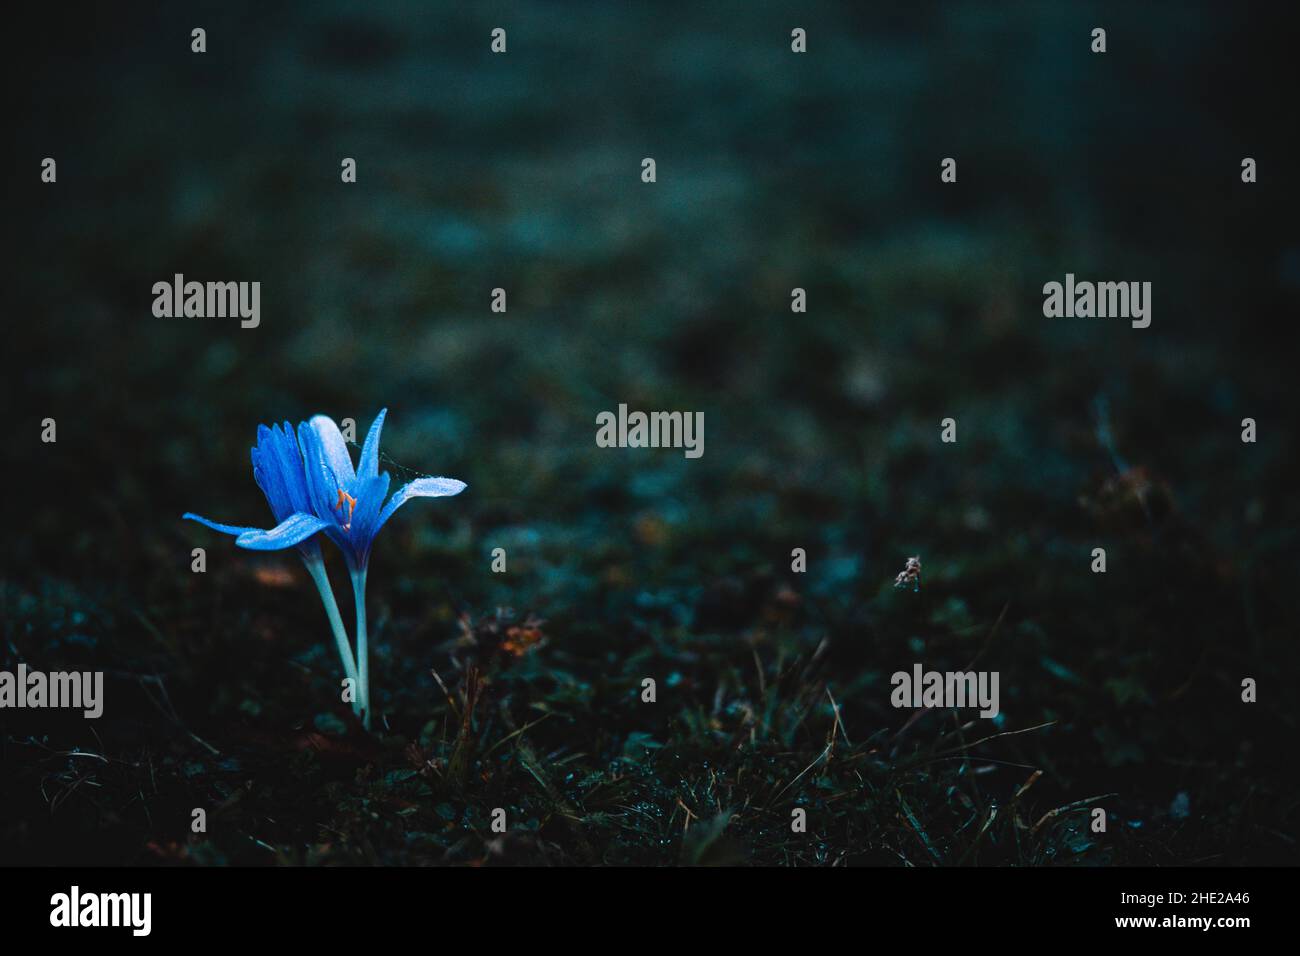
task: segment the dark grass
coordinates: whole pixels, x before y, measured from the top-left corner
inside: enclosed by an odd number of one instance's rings
[[[512,52],[502,64],[471,52],[493,24],[468,14],[349,13],[316,4],[210,15],[210,32],[241,31],[202,62],[162,52],[189,19],[150,11],[28,35],[34,61],[19,140],[61,158],[58,190],[16,189],[11,209],[28,242],[12,262],[10,422],[0,665],[106,670],[108,706],[102,721],[6,711],[0,729],[0,861],[12,863],[1171,865],[1281,864],[1297,861],[1297,525],[1293,361],[1283,333],[1297,302],[1293,188],[1283,178],[1286,134],[1257,90],[1277,87],[1288,58],[1265,10],[1179,5],[1143,15],[1106,7],[1115,52],[1101,63],[1082,52],[1092,8],[945,6],[873,17],[830,5],[805,12],[818,57],[791,64],[786,13],[592,8],[572,19],[545,5],[510,9]],[[366,424],[381,404],[390,408],[384,451],[397,480],[432,471],[470,482],[460,498],[407,504],[378,539],[370,587],[376,734],[352,727],[323,615],[296,558],[252,555],[178,517],[185,510],[252,524],[267,516],[246,465],[256,423],[326,412]],[[151,319],[148,286],[174,273],[264,281],[262,328]],[[1154,326],[1044,320],[1039,289],[1067,272],[1156,282]],[[975,666],[1000,672],[1002,717],[891,709],[889,675],[919,662],[941,671]],[[595,413],[618,406],[704,410],[706,455],[596,449]],[[890,587],[911,554],[925,563],[919,593]],[[1242,154],[1259,156],[1265,181],[1240,189],[1234,170]],[[939,190],[936,157],[960,156],[960,186]],[[336,184],[340,155],[362,156],[358,188]],[[643,154],[659,158],[659,184],[635,181]],[[810,315],[789,315],[791,286],[809,289]],[[959,444],[938,443],[939,419],[958,418]],[[57,445],[36,442],[45,415],[59,420]],[[1245,415],[1261,422],[1258,445],[1238,440]],[[486,308],[496,285],[511,294],[506,316]],[[1240,703],[1242,677],[1260,681],[1259,703]],[[1095,546],[1108,549],[1108,574],[1088,572]],[[808,573],[790,572],[791,548],[808,549]],[[208,573],[189,573],[194,546],[207,548]],[[208,833],[190,833],[192,808],[208,809]],[[1089,831],[1091,806],[1107,809],[1107,832]],[[495,546],[508,549],[508,573],[489,572]],[[790,832],[793,809],[808,810],[808,834]],[[643,678],[657,680],[657,703],[640,701]],[[509,834],[491,832],[493,809],[505,809]]]

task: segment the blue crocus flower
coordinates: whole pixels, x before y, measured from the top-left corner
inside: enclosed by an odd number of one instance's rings
[[[254,479],[266,498],[277,524],[269,530],[219,523],[193,513],[186,513],[183,518],[196,521],[217,531],[235,536],[235,545],[252,550],[281,550],[295,546],[321,596],[347,677],[356,684],[357,671],[352,652],[327,573],[316,534],[329,526],[330,522],[317,516],[311,504],[303,458],[292,426],[287,421],[281,426],[259,425],[257,443],[251,450]],[[360,713],[360,700],[353,700],[353,710]]]
[[[380,411],[367,434],[358,465],[355,469],[345,441],[336,423],[321,414],[298,426],[297,436],[288,421],[281,426],[259,426],[257,444],[251,452],[255,481],[264,493],[277,524],[270,529],[222,524],[192,513],[183,516],[234,537],[238,546],[258,551],[296,548],[320,592],[349,682],[356,691],[351,703],[368,730],[371,723],[365,597],[366,572],[374,538],[393,513],[410,498],[454,496],[467,487],[461,480],[427,476],[407,483],[389,498],[390,476],[378,470],[380,434],[387,409]],[[343,553],[353,583],[357,620],[355,659],[328,579],[317,535],[322,532],[336,543]]]
[[[292,426],[287,421],[281,426],[258,426],[258,443],[251,450],[254,479],[266,498],[276,522],[270,530],[219,523],[193,513],[186,513],[183,517],[203,524],[217,531],[236,536],[236,545],[253,550],[279,550],[297,546],[306,554],[313,549],[319,554],[319,548],[312,536],[326,527],[330,523],[314,513],[309,497],[303,460]]]
[[[380,434],[387,413],[382,409],[369,429],[355,470],[345,441],[336,423],[325,415],[318,415],[298,427],[298,438],[305,462],[307,492],[315,516],[323,521],[324,532],[341,548],[352,574],[365,572],[374,538],[395,511],[411,498],[454,496],[468,487],[462,480],[440,477],[422,477],[405,484],[389,499],[390,476],[378,470]]]
[[[440,497],[457,495],[467,487],[463,481],[441,477],[422,477],[405,484],[389,499],[390,476],[378,470],[380,434],[387,411],[383,408],[376,417],[367,434],[355,469],[347,445],[335,421],[321,414],[299,425],[298,438],[305,465],[307,491],[315,516],[325,521],[324,533],[342,549],[352,580],[357,617],[356,636],[359,694],[367,730],[371,719],[365,603],[366,576],[372,543],[379,530],[399,507],[412,497]]]

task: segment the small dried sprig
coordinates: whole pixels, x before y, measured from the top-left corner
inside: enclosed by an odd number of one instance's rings
[[[467,613],[462,613],[459,620],[461,635],[456,645],[464,652],[467,659],[476,661],[489,670],[495,670],[492,663],[505,664],[539,648],[547,641],[543,628],[545,621],[530,612],[521,623],[515,623],[515,612],[509,608],[497,608],[495,613],[475,620]]]
[[[919,591],[919,586],[921,574],[921,563],[918,555],[907,558],[904,570],[898,573],[894,584],[895,588],[904,588],[910,583],[914,592]]]

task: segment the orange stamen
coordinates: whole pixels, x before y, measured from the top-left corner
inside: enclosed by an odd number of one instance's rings
[[[345,531],[350,530],[351,519],[357,502],[356,498],[350,495],[341,489],[338,492],[339,497],[334,510],[341,510],[346,500],[348,506],[347,519],[343,526]]]

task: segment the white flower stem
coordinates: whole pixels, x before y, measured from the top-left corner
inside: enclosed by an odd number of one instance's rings
[[[304,556],[304,563],[318,590],[334,636],[343,665],[346,677],[352,680],[355,689],[353,695],[352,708],[355,714],[360,714],[362,703],[360,684],[351,649],[336,600],[323,561],[320,557],[309,558]]]
[[[357,621],[356,628],[358,672],[358,679],[360,690],[360,698],[363,710],[363,723],[366,730],[371,729],[372,711],[370,697],[368,657],[368,645],[365,603],[366,569],[362,568],[351,572],[354,594]]]

